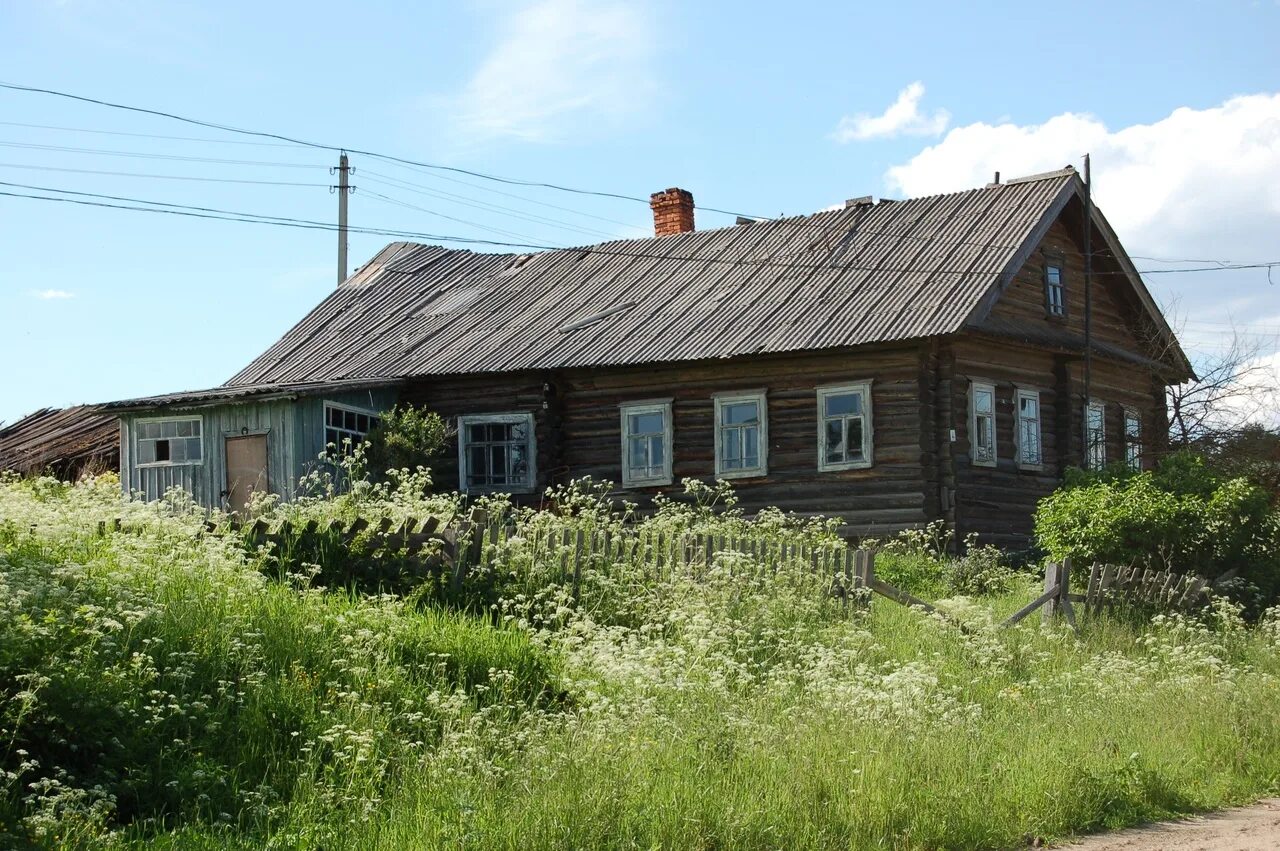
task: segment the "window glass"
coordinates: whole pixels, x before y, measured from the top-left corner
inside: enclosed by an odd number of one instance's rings
[[[194,464],[202,461],[201,422],[199,417],[175,419],[138,421],[134,426],[137,437],[136,464]]]
[[[1028,465],[1039,465],[1042,461],[1039,393],[1033,391],[1018,391],[1018,454],[1020,463]]]
[[[1141,419],[1137,413],[1130,411],[1125,411],[1125,455],[1126,465],[1133,470],[1140,470],[1142,466],[1141,425]]]
[[[528,414],[515,415],[503,414],[494,419],[475,417],[462,418],[459,429],[463,467],[460,473],[461,486],[467,490],[507,489],[524,490],[533,486],[530,466],[529,425],[532,415]]]
[[[340,454],[349,452],[352,447],[362,442],[372,430],[379,425],[380,419],[375,415],[345,408],[335,404],[325,403],[325,413],[324,417],[326,425],[324,437],[327,448]]]
[[[672,435],[668,433],[670,418],[670,402],[642,403],[621,406],[624,451],[622,461],[624,486],[639,485],[670,484],[671,479],[667,447]]]
[[[990,466],[994,466],[996,462],[996,451],[994,401],[995,391],[992,385],[974,383],[971,389],[971,403],[972,407],[971,426],[972,434],[971,438],[973,458],[974,463]]]
[[[717,418],[716,474],[731,476],[761,475],[765,473],[764,455],[764,421],[765,403],[762,393],[747,397],[716,398],[715,405]]]
[[[1105,411],[1103,403],[1089,403],[1086,410],[1086,462],[1089,469],[1094,470],[1102,470],[1106,464],[1106,456]]]
[[[869,448],[866,437],[869,433],[866,420],[868,405],[869,384],[830,388],[819,388],[819,438],[821,442],[819,453],[819,470],[838,470],[869,465]]]

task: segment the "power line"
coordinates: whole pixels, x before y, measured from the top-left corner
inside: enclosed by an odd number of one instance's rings
[[[85,148],[5,141],[0,141],[0,147],[51,151],[108,156],[113,156],[217,164],[275,167],[288,168],[321,168],[326,167],[313,164],[290,163],[286,162],[225,159],[105,149]]]
[[[520,239],[533,239],[526,234],[489,226],[443,213],[396,199],[373,191],[366,188],[360,194],[388,203],[473,227],[494,233],[514,237]]]
[[[366,169],[362,172],[366,180],[371,180],[376,183],[444,200],[451,200],[455,203],[491,212],[504,212],[513,217],[536,223],[549,225],[590,236],[614,238],[614,234],[599,230],[580,226],[552,218],[527,214],[515,209],[482,201],[458,194],[431,190],[424,188],[415,188],[415,184],[402,181]]]
[[[765,259],[760,260],[743,258],[728,260],[715,257],[687,257],[593,246],[564,247],[533,242],[521,243],[383,228],[352,226],[350,230],[358,233],[522,249],[575,251],[579,253],[672,261],[695,262],[699,264],[817,270],[968,275],[983,274],[972,269],[964,269],[858,266],[850,264],[821,264],[778,263]],[[80,196],[74,199],[1,192],[4,196],[149,212],[188,215],[200,218],[215,218],[242,222],[337,231],[337,226],[325,222],[170,203],[0,181],[0,185],[37,191]],[[81,200],[86,198],[124,203]],[[1218,271],[1212,270],[1167,270],[1172,271]]]
[[[507,177],[456,167],[424,162],[352,147],[324,144],[275,133],[248,129],[188,117],[164,111],[113,102],[46,88],[0,82],[0,88],[28,93],[48,95],[109,108],[139,113],[232,133],[270,139],[302,146],[331,151],[341,151],[368,156],[408,165],[466,175],[505,184],[547,189],[581,195],[616,199],[648,204],[650,199],[623,193],[578,188],[548,182]],[[746,214],[709,207],[700,207],[707,211],[734,216]]]
[[[251,146],[291,148],[302,148],[307,146],[291,143],[266,142],[220,139],[209,137],[195,137],[166,135],[51,125],[6,121],[0,121],[0,126],[5,126],[73,132],[175,141],[184,141]]]
[[[329,187],[328,183],[316,183],[224,178],[113,171],[97,170],[10,163],[0,163],[0,168],[5,168],[112,176],[153,179],[240,184],[322,188]]]
[[[520,200],[527,203],[567,212],[572,214],[638,230],[647,231],[647,229],[627,222],[524,196],[491,187],[445,175],[435,174],[427,170],[396,163],[391,164],[424,176],[473,188],[480,191]],[[410,181],[402,181],[408,184],[424,188],[428,188],[420,184],[415,184]]]

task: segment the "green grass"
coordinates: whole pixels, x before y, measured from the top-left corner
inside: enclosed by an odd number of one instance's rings
[[[169,848],[1005,848],[1247,801],[1280,788],[1280,623],[1275,614],[1250,627],[1224,608],[1202,619],[1081,616],[1082,634],[1041,626],[1038,614],[1011,631],[991,625],[1036,595],[1034,580],[976,560],[949,562],[906,540],[889,549],[882,571],[942,594],[973,585],[998,593],[940,601],[969,631],[877,598],[868,609],[832,600],[822,578],[798,571],[756,571],[739,555],[725,556],[704,577],[641,582],[605,565],[586,572],[583,609],[568,607],[562,588],[529,593],[537,557],[515,538],[489,585],[496,607],[470,614],[307,585],[304,565],[288,565],[291,581],[222,538],[197,535],[198,519],[119,502],[110,485],[0,484],[0,749],[0,845]],[[648,523],[673,525],[735,522],[672,507]],[[524,527],[617,520],[586,512],[571,521],[543,514],[520,517]],[[99,538],[96,522],[124,512],[125,530]]]

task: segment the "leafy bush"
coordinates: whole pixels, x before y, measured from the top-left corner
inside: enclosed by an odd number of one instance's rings
[[[380,424],[370,432],[366,439],[367,460],[372,471],[380,477],[388,470],[414,470],[424,467],[446,447],[452,433],[445,420],[434,412],[407,405],[398,405],[381,415]]]
[[[935,521],[920,529],[906,529],[887,542],[867,541],[862,545],[877,550],[876,572],[887,581],[917,596],[933,598],[955,595],[983,596],[1007,592],[1015,585],[1019,572],[1007,565],[1003,553],[995,546],[978,544],[975,535],[965,541],[963,556],[951,555],[953,532],[941,521]]]
[[[1180,452],[1164,460],[1153,473],[1115,470],[1092,474],[1077,472],[1070,476],[1064,487],[1041,502],[1035,518],[1037,537],[1053,559],[1072,558],[1080,562],[1096,561],[1199,574],[1210,580],[1235,577],[1260,589],[1263,595],[1272,599],[1280,583],[1280,514],[1271,506],[1268,492],[1245,479],[1220,477],[1198,456]]]

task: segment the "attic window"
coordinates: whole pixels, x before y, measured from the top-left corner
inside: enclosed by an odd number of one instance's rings
[[[1044,269],[1045,303],[1048,316],[1053,317],[1065,317],[1066,313],[1065,300],[1065,285],[1062,267],[1059,261],[1047,262]]]

